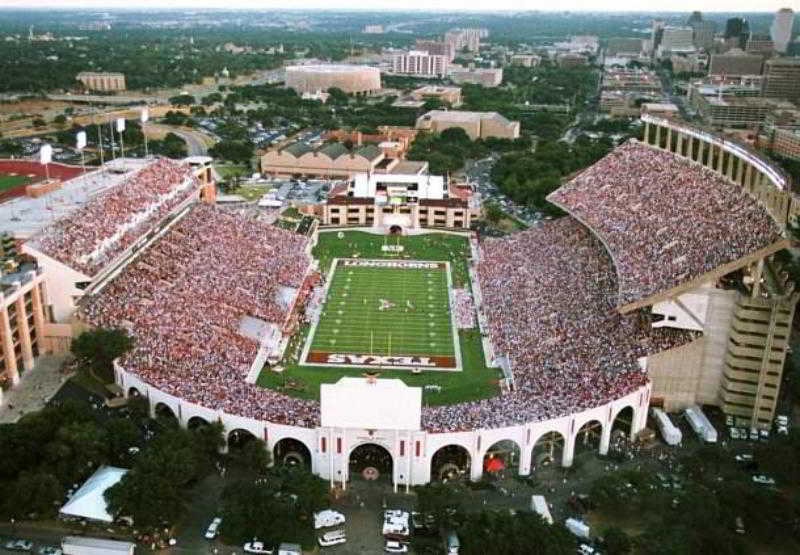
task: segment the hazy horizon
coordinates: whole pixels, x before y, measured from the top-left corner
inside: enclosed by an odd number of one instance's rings
[[[682,13],[697,10],[710,13],[772,13],[784,7],[792,7],[783,0],[769,0],[758,3],[758,9],[754,9],[752,0],[682,0],[669,2],[658,9],[643,9],[640,0],[616,0],[613,4],[613,9],[604,9],[595,2],[586,0],[563,0],[558,9],[553,9],[551,3],[541,8],[536,3],[514,0],[495,0],[490,3],[473,0],[440,0],[432,10],[429,2],[418,0],[405,1],[401,9],[395,0],[374,0],[369,10],[352,0],[344,0],[336,4],[319,0],[308,0],[290,8],[283,2],[271,0],[140,0],[134,6],[127,0],[5,0],[0,9],[86,9],[139,11],[147,9],[176,10],[201,10],[206,9],[272,11],[334,11],[338,10],[365,12],[389,11],[393,12],[412,11],[416,13],[457,12],[523,12],[538,11],[552,13],[564,12],[653,13]]]

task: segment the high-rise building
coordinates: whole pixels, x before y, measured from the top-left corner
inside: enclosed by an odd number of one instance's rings
[[[746,19],[739,17],[727,19],[724,37],[734,46],[745,50],[746,43],[750,33],[749,25]]]
[[[120,73],[108,73],[82,72],[77,75],[76,80],[80,81],[86,89],[96,91],[123,91],[127,88],[124,74]]]
[[[414,51],[403,52],[397,53],[392,56],[392,68],[394,73],[418,75],[434,77],[442,77],[446,76],[449,68],[449,60],[447,56],[441,55],[432,55],[425,51],[412,50]]]
[[[794,17],[793,11],[789,8],[783,8],[776,13],[770,29],[770,35],[776,51],[780,53],[785,53],[787,49],[788,45],[791,40]]]
[[[666,53],[686,53],[695,51],[694,42],[694,30],[690,27],[683,27],[665,26],[663,31],[658,49],[659,54]]]
[[[788,58],[784,57],[767,60],[764,67],[764,78],[762,84],[762,93],[764,97],[785,99],[795,102],[800,101],[800,58]]]
[[[697,24],[703,21],[702,13],[699,11],[694,11],[687,20],[686,25],[693,27]]]
[[[755,55],[747,54],[739,49],[734,49],[724,54],[715,54],[710,56],[709,75],[714,76],[725,76],[730,77],[750,75],[760,75],[763,64],[763,57],[759,55]]]
[[[759,54],[767,56],[772,55],[775,49],[775,45],[769,35],[751,33],[746,44],[746,52],[752,54]]]
[[[415,50],[420,51],[424,51],[432,55],[446,56],[450,62],[455,58],[456,50],[453,44],[449,42],[423,39],[417,39],[415,45]]]
[[[698,49],[707,50],[711,50],[713,46],[716,29],[716,24],[712,21],[702,21],[692,26],[693,30],[693,38],[694,46]]]

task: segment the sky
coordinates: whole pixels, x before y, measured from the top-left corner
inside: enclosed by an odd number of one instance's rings
[[[696,9],[705,12],[773,12],[783,7],[790,7],[796,0],[665,0],[657,3],[646,3],[641,0],[560,0],[556,3],[540,0],[402,0],[368,0],[300,0],[289,3],[283,0],[68,0],[0,0],[0,8],[86,8],[99,9],[124,8],[143,9],[150,8],[195,9],[199,8],[250,9],[342,9],[399,10],[410,9],[422,11],[439,10],[478,11],[522,10],[563,11],[642,11],[647,12],[664,11],[688,12]]]

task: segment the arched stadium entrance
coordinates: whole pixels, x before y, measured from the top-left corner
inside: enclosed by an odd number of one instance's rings
[[[490,446],[484,456],[483,465],[484,476],[503,476],[511,470],[519,468],[520,456],[520,449],[516,442],[512,440],[502,440],[496,442]]]
[[[470,475],[471,459],[470,455],[467,449],[459,445],[448,445],[440,448],[435,452],[431,460],[431,480],[439,480],[444,482],[463,479],[469,479]]]
[[[274,462],[277,464],[295,467],[302,466],[311,469],[311,452],[302,441],[292,438],[284,438],[277,442],[273,448]]]
[[[555,431],[551,431],[540,436],[534,445],[532,452],[532,471],[541,468],[561,463],[563,455],[565,443],[565,439],[563,435]]]
[[[619,411],[615,417],[611,426],[610,442],[609,449],[611,455],[620,456],[624,455],[627,451],[631,441],[633,440],[632,436],[634,412],[632,407],[628,406]]]
[[[348,476],[351,478],[362,479],[371,481],[380,479],[392,481],[393,460],[390,452],[383,446],[373,443],[366,443],[358,446],[352,450],[348,459]]]
[[[157,403],[154,408],[154,415],[156,419],[162,419],[173,420],[177,423],[177,416],[169,406],[164,403]]]
[[[137,397],[141,396],[141,395],[138,389],[134,387],[130,387],[128,391],[128,397]]]
[[[590,420],[582,425],[576,436],[574,450],[576,455],[584,452],[591,451],[598,452],[600,448],[603,429],[601,421],[596,420]]]
[[[250,442],[256,439],[256,436],[249,431],[244,429],[239,428],[233,430],[228,434],[227,443],[229,449],[234,450],[241,449]]]
[[[189,419],[187,423],[187,428],[190,430],[195,430],[209,425],[209,422],[203,418],[198,416],[194,416]]]

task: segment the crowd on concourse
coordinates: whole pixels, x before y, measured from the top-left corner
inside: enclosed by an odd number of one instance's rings
[[[601,237],[613,256],[620,281],[619,304],[626,304],[674,287],[771,244],[780,239],[780,229],[764,208],[738,185],[734,185],[712,171],[674,155],[636,141],[629,141],[616,149],[549,196],[548,199],[563,207]]]
[[[643,311],[622,317],[614,306],[617,288],[614,267],[603,246],[585,227],[571,216],[544,222],[532,229],[503,238],[484,240],[478,272],[483,297],[481,308],[489,321],[489,332],[497,352],[509,356],[514,377],[514,390],[505,395],[484,400],[437,407],[426,407],[423,411],[423,428],[435,432],[443,432],[508,426],[557,418],[599,406],[629,394],[647,383],[647,376],[638,365],[637,358],[684,344],[695,337],[694,333],[667,328],[652,329],[649,316]]]
[[[238,333],[242,317],[248,316],[279,325],[286,321],[288,308],[282,290],[301,287],[311,265],[305,237],[248,219],[229,214],[205,204],[195,204],[191,211],[99,293],[85,299],[81,307],[81,316],[92,325],[109,328],[120,327],[127,328],[134,338],[134,349],[122,358],[121,365],[159,390],[211,409],[253,418],[309,427],[319,423],[319,403],[293,398],[244,381],[260,347],[256,341]]]
[[[199,184],[190,166],[167,159],[159,159],[134,173],[128,178],[98,194],[81,207],[47,228],[34,241],[40,251],[88,275],[93,275],[143,235],[154,225],[197,191]]]

